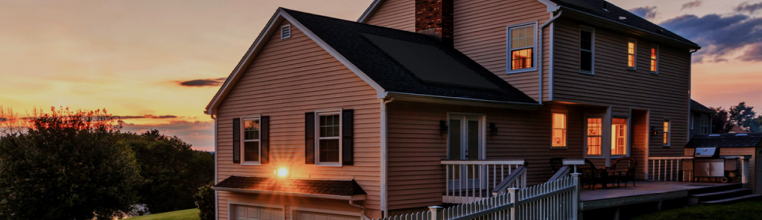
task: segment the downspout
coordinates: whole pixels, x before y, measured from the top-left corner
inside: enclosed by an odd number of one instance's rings
[[[213,124],[214,122],[213,130],[215,139],[214,140],[214,152],[215,150],[214,157],[214,166],[215,164],[214,173],[214,184],[215,186],[218,182],[218,178],[217,171],[218,168],[217,163],[218,152],[217,147],[217,120],[216,115],[212,114],[210,118],[214,119]],[[215,216],[219,216],[219,210],[218,193],[215,189],[214,193],[215,207]]]
[[[362,205],[354,204],[352,199],[349,200],[349,205],[350,205],[354,207],[360,208],[361,210],[361,216],[363,219],[364,220],[370,220],[370,218],[366,216],[364,207]]]
[[[380,175],[381,182],[380,186],[381,206],[381,210],[383,213],[383,217],[388,217],[387,202],[388,198],[387,193],[387,178],[388,171],[387,169],[388,163],[387,128],[387,109],[386,105],[394,101],[394,97],[392,97],[387,100],[385,99],[381,99],[381,120],[380,124],[381,134],[380,148],[381,154],[381,177]]]
[[[556,19],[561,15],[562,11],[559,11],[559,13],[540,26],[539,31],[539,43],[538,45],[540,53],[538,60],[540,64],[539,69],[539,103],[542,104],[544,90],[543,92],[543,71],[544,67],[543,58],[543,40],[544,42],[543,33],[543,28],[545,27]],[[550,79],[549,79],[549,85],[550,83]],[[549,66],[549,68],[553,68],[551,67]],[[551,15],[552,17],[552,12]]]

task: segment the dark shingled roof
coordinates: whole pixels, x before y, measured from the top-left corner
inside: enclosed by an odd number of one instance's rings
[[[690,106],[691,110],[696,111],[700,111],[704,112],[715,113],[716,111],[709,108],[692,99],[691,100],[691,104]]]
[[[701,46],[685,38],[647,20],[615,5],[603,0],[550,0],[553,2],[561,6],[584,12],[610,20],[619,23],[642,29],[651,33],[674,39],[694,46],[698,48]],[[620,15],[627,18],[623,21],[619,19]],[[605,7],[609,12],[603,10],[605,3]]]
[[[687,148],[708,147],[727,147],[731,148],[736,147],[755,147],[759,146],[762,141],[762,133],[758,133],[736,134],[731,133],[729,134],[723,134],[701,135],[694,135],[689,142],[685,147]]]
[[[214,188],[224,188],[248,190],[268,191],[279,192],[314,194],[349,196],[356,195],[366,195],[365,191],[353,180],[313,180],[291,179],[264,178],[262,177],[248,177],[232,176],[217,184]]]
[[[387,91],[392,92],[416,94],[423,95],[475,99],[506,102],[527,103],[536,104],[536,101],[454,48],[444,46],[431,37],[426,35],[332,18],[287,9],[283,9],[290,15],[334,49]],[[469,86],[463,84],[457,85],[423,80],[400,63],[397,59],[404,58],[399,56],[393,57],[382,50],[367,37],[369,35],[378,36],[435,48],[426,53],[441,53],[435,55],[447,56],[464,67],[470,69],[469,73],[457,73],[465,74],[469,77],[482,77],[489,83],[494,84],[495,89],[491,89]],[[408,56],[407,59],[420,59],[421,66],[435,64],[424,59]],[[408,63],[416,62],[419,60],[404,60]],[[429,66],[433,69],[437,69],[436,66]]]

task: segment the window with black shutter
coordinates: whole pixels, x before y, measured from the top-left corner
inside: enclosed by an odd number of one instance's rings
[[[315,164],[315,160],[314,156],[315,152],[315,112],[306,112],[305,115],[305,164]]]
[[[347,109],[342,111],[341,129],[342,135],[342,142],[341,146],[342,150],[342,165],[353,165],[353,143],[354,129],[353,124],[354,126],[353,119],[354,111],[351,109]]]
[[[240,131],[241,126],[240,125],[240,119],[236,117],[233,121],[233,163],[240,163],[240,136],[241,132]]]
[[[268,116],[262,116],[261,119],[260,123],[261,129],[260,133],[261,133],[260,141],[261,157],[261,164],[268,164],[269,162],[270,149],[269,146],[269,140],[270,130],[269,132],[270,117]]]

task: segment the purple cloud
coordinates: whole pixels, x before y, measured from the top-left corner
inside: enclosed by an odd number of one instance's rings
[[[184,81],[178,82],[179,86],[194,87],[218,86],[221,85],[226,79],[227,78],[219,78],[215,79],[199,79]]]
[[[634,8],[627,11],[629,11],[639,16],[650,20],[655,18],[657,13],[656,6],[644,6],[646,7],[642,7]]]
[[[683,4],[680,10],[689,9],[699,7],[702,3],[702,1],[700,0],[696,0],[694,1],[693,1]]]
[[[747,61],[762,61],[762,50],[754,47],[762,42],[762,18],[755,18],[740,14],[724,17],[717,14],[710,14],[702,17],[691,15],[684,15],[670,19],[661,23],[660,25],[703,46],[703,49],[694,54],[694,62],[700,63],[705,61],[712,62],[718,62],[727,61],[729,54],[742,50],[750,45],[755,45],[746,50],[744,55],[740,60]]]

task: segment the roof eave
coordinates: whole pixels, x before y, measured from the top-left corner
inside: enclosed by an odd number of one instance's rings
[[[337,195],[321,194],[299,193],[292,192],[274,191],[263,190],[243,189],[238,188],[218,187],[213,187],[211,188],[217,191],[222,191],[242,193],[260,194],[271,195],[277,195],[294,196],[314,198],[329,199],[344,200],[348,200],[357,201],[366,199],[366,195]]]
[[[541,108],[543,105],[536,102],[532,103],[528,102],[517,102],[493,100],[479,99],[474,98],[454,97],[420,94],[400,92],[387,92],[385,96],[387,98],[393,98],[398,101],[406,101],[430,103],[441,104],[463,105],[470,106],[489,107],[509,109],[534,110]]]

